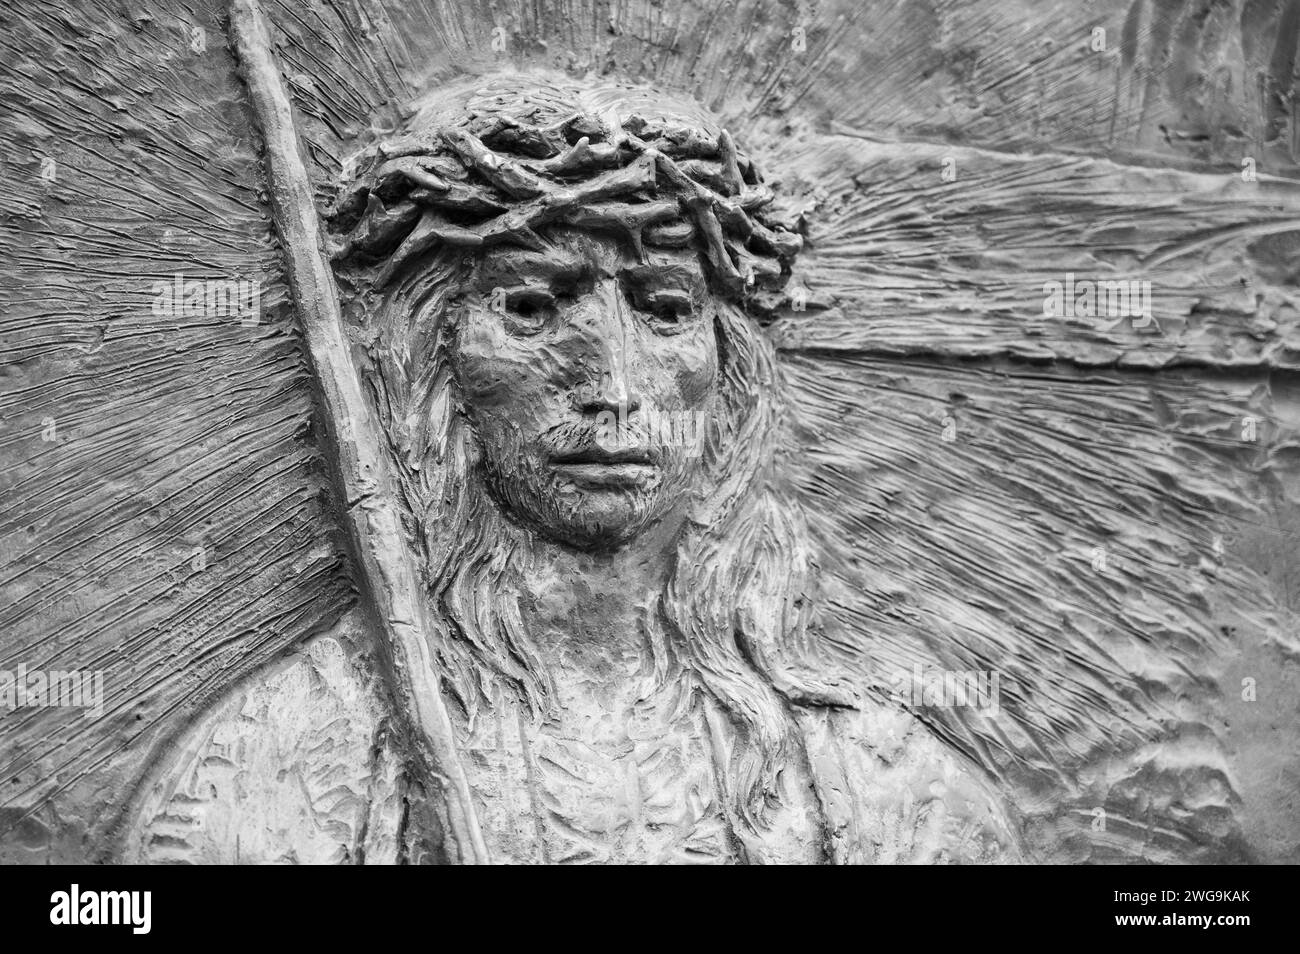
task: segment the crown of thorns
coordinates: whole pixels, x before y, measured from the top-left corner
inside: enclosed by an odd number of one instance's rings
[[[340,267],[379,267],[373,287],[382,288],[415,259],[438,245],[476,249],[501,243],[544,250],[538,228],[557,224],[622,232],[640,257],[645,246],[682,247],[698,241],[715,282],[735,297],[782,288],[802,242],[797,223],[772,208],[774,197],[753,161],[739,152],[726,130],[715,137],[699,129],[651,122],[635,115],[620,123],[578,114],[549,126],[533,126],[501,116],[471,117],[466,125],[406,136],[371,147],[357,159],[358,176],[345,186],[329,216],[333,261]]]

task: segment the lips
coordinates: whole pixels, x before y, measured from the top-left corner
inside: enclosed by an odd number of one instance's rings
[[[647,448],[622,448],[614,450],[594,446],[557,453],[552,458],[552,463],[555,468],[575,483],[590,486],[634,486],[646,484],[654,475],[656,468],[653,454]]]
[[[558,465],[607,464],[632,464],[650,466],[654,464],[653,454],[646,448],[625,448],[610,450],[597,446],[562,452],[553,456],[552,461]]]

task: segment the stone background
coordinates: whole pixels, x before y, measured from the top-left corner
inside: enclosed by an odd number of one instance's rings
[[[863,674],[914,661],[956,668],[1003,667],[1017,687],[999,726],[934,714],[935,730],[1011,780],[1036,837],[1060,860],[1159,858],[1300,860],[1300,669],[1297,664],[1300,391],[1299,232],[1300,1],[926,0],[515,3],[287,0],[267,4],[324,201],[347,153],[425,85],[464,72],[536,67],[601,72],[690,92],[720,114],[810,212],[810,248],[798,272],[814,307],[784,314],[769,328],[785,359],[803,444],[788,462],[822,541],[831,635],[863,650]],[[179,728],[232,684],[335,622],[355,598],[316,442],[310,382],[285,297],[246,102],[226,42],[223,3],[96,0],[64,6],[18,0],[0,14],[0,667],[104,669],[107,703],[100,720],[69,709],[0,713],[0,861],[109,860],[132,784]],[[1070,273],[1151,280],[1156,328],[1044,319],[1041,285]],[[176,276],[261,279],[262,320],[155,315],[153,283]],[[1183,764],[1211,764],[1223,752],[1221,772],[1180,773]],[[1240,840],[1217,814],[1226,803],[1240,820]],[[1114,819],[1105,834],[1090,826],[1097,805]],[[1108,570],[1089,567],[1095,546],[1107,547]],[[1241,700],[1242,678],[1257,680],[1257,702]]]

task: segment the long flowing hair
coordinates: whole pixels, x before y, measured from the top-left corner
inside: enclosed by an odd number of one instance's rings
[[[714,322],[719,355],[716,412],[707,423],[696,488],[653,617],[653,678],[647,692],[674,717],[705,693],[727,714],[736,734],[722,778],[724,808],[742,845],[752,845],[780,801],[782,767],[803,757],[790,703],[799,700],[839,701],[844,694],[822,680],[815,635],[815,563],[802,513],[783,479],[778,450],[786,445],[781,378],[774,349],[752,317],[781,295],[803,237],[785,216],[767,214],[774,198],[757,165],[697,105],[671,102],[652,90],[529,74],[475,80],[430,94],[397,135],[362,150],[356,176],[343,184],[331,220],[336,265],[355,293],[345,298],[367,351],[363,370],[395,458],[411,542],[421,550],[434,653],[446,693],[470,724],[498,691],[512,692],[538,721],[552,714],[554,691],[519,607],[524,534],[498,507],[484,485],[472,423],[464,412],[452,368],[460,292],[471,274],[476,247],[500,241],[540,246],[551,222],[600,223],[626,214],[639,248],[641,232],[685,215],[717,292]]]
[[[698,486],[654,615],[664,638],[652,640],[657,687],[676,693],[675,707],[691,705],[694,688],[712,696],[734,723],[737,737],[722,786],[728,814],[741,837],[760,834],[780,798],[779,774],[790,759],[802,756],[789,702],[835,695],[814,673],[815,564],[801,510],[782,485],[777,456],[783,431],[781,381],[772,344],[738,305],[720,300],[715,322],[719,355],[717,414],[708,422]],[[463,411],[450,362],[456,331],[456,296],[471,267],[464,252],[445,248],[382,292],[354,298],[351,306],[362,335],[370,341],[364,372],[397,465],[409,535],[420,551],[434,632],[430,635],[445,691],[469,723],[500,687],[514,693],[536,720],[547,717],[553,700],[545,663],[532,644],[517,600],[519,544],[525,531],[502,514],[484,488],[472,426]]]

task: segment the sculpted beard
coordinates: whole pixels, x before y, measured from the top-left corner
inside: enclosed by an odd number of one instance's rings
[[[675,503],[664,488],[682,485],[688,480],[689,455],[653,442],[651,429],[640,423],[628,423],[613,440],[608,440],[608,422],[565,422],[537,437],[530,437],[517,428],[503,428],[491,435],[492,451],[479,454],[478,475],[497,506],[530,529],[583,549],[601,549],[628,543],[664,514]],[[581,454],[586,448],[608,444],[643,446],[656,471],[642,480],[600,490],[601,500],[584,499],[591,491],[571,485],[547,460],[566,454]]]

